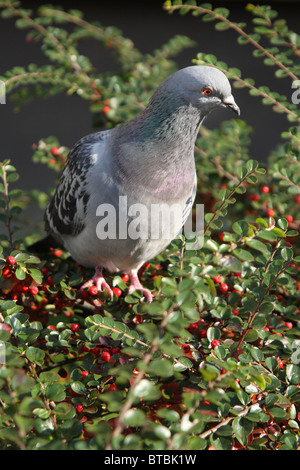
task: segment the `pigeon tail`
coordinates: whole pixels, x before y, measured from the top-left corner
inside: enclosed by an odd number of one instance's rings
[[[50,234],[41,239],[34,243],[28,246],[27,249],[31,252],[37,254],[44,254],[51,250],[51,248],[60,248],[64,249],[64,248],[63,244],[59,242],[57,238]]]

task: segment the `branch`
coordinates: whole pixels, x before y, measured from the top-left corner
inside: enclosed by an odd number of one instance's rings
[[[216,20],[226,23],[228,27],[236,31],[240,35],[249,41],[255,48],[259,50],[267,57],[273,61],[276,66],[284,71],[293,81],[298,79],[296,75],[292,72],[279,61],[277,60],[275,56],[268,51],[249,35],[243,31],[243,29],[235,23],[229,20],[225,17],[217,13],[213,10],[201,7],[202,6],[186,5],[183,4],[179,5],[171,5],[165,4],[164,7],[167,11],[172,11],[180,9],[185,8],[192,11],[197,11],[202,14],[206,14],[213,15]]]
[[[120,411],[116,426],[111,435],[109,442],[106,447],[106,450],[112,450],[112,444],[113,439],[120,435],[123,431],[125,426],[124,421],[125,414],[129,411],[133,404],[133,398],[131,398],[134,391],[145,375],[144,370],[140,370],[135,378],[132,383],[127,395],[127,398]],[[143,358],[143,362],[146,366],[150,363],[154,353],[158,350],[158,339],[163,332],[167,324],[168,316],[173,312],[173,308],[170,311],[164,312],[164,316],[160,324],[158,334],[152,341],[149,352],[145,354]]]

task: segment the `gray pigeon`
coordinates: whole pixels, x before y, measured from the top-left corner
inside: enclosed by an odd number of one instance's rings
[[[141,285],[138,275],[139,267],[162,251],[181,229],[192,207],[196,193],[196,175],[194,157],[194,146],[202,120],[212,111],[220,107],[229,107],[239,115],[239,109],[234,100],[228,78],[219,70],[209,66],[191,66],[173,73],[156,89],[147,106],[137,117],[113,129],[94,133],[84,137],[71,150],[55,194],[45,213],[46,231],[60,241],[75,260],[83,266],[95,268],[95,275],[80,288],[84,289],[94,284],[100,290],[107,290],[113,299],[113,292],[103,275],[103,267],[110,272],[120,272],[130,274],[129,294],[139,289],[148,303],[152,298],[152,293]],[[165,209],[175,205],[176,209],[166,223]]]

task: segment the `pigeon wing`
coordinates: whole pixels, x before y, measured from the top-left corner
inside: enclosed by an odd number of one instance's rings
[[[85,227],[85,218],[90,195],[87,176],[89,171],[94,164],[93,147],[95,143],[104,145],[106,139],[110,131],[102,131],[84,137],[78,141],[68,155],[68,159],[53,197],[45,212],[45,227],[47,232],[59,237],[66,235],[70,236],[74,236],[80,233]],[[101,150],[101,145],[96,148]]]

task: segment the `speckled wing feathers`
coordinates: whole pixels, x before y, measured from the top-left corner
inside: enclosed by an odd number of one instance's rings
[[[85,220],[86,210],[90,195],[87,174],[93,164],[92,146],[96,143],[100,143],[106,140],[109,130],[88,135],[79,140],[70,152],[68,157],[66,166],[63,172],[55,193],[45,213],[45,226],[47,232],[59,237],[65,235],[70,235],[74,236],[80,233],[85,227]]]

